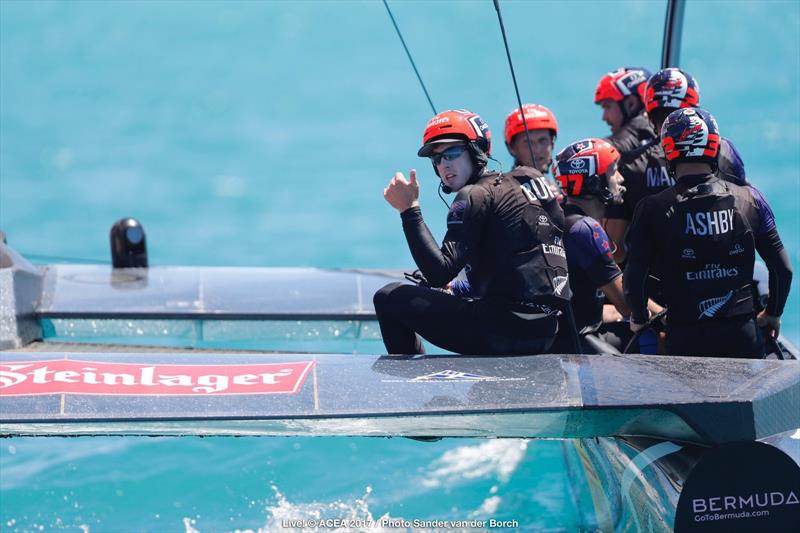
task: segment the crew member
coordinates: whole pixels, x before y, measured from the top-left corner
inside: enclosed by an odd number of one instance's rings
[[[426,282],[419,285],[391,283],[374,294],[374,304],[387,352],[395,354],[424,354],[420,336],[441,348],[458,353],[479,355],[540,353],[551,345],[557,331],[557,310],[567,305],[570,296],[566,258],[562,242],[564,220],[562,211],[540,172],[528,167],[520,167],[506,174],[491,172],[485,169],[491,148],[489,128],[478,115],[463,109],[439,113],[427,123],[418,156],[430,158],[444,191],[458,193],[447,214],[447,231],[441,248],[437,245],[423,219],[418,200],[419,188],[415,170],[410,171],[408,180],[398,171],[384,190],[384,199],[400,212],[404,231],[412,255]],[[447,286],[463,268],[466,272],[470,294],[453,294]]]
[[[620,315],[627,317],[630,313],[623,295],[622,272],[614,261],[610,241],[600,223],[607,205],[622,202],[623,179],[617,168],[620,153],[609,143],[601,139],[587,139],[571,143],[559,153],[551,170],[565,195],[565,234],[564,241],[567,257],[573,309],[577,328],[582,338],[587,334],[595,334],[620,351],[629,337],[627,324],[613,332],[602,330],[604,297],[613,304]],[[566,327],[561,327],[551,351],[555,353],[567,353],[572,351],[573,341]],[[584,339],[583,352],[594,351],[592,347],[586,344]]]
[[[661,264],[667,311],[666,349],[669,354],[752,358],[763,357],[764,345],[757,323],[771,336],[778,336],[780,319],[789,292],[792,271],[787,254],[779,236],[772,211],[761,193],[751,186],[741,186],[723,180],[715,173],[720,139],[717,123],[709,113],[701,109],[688,107],[674,111],[664,121],[661,131],[661,141],[670,170],[677,180],[676,186],[642,199],[637,207],[631,227],[629,256],[624,279],[625,296],[632,313],[631,329],[638,332],[647,320],[645,282],[649,269]],[[755,305],[751,288],[756,250],[769,268],[769,298],[766,308],[755,317]]]
[[[619,264],[623,264],[626,256],[624,238],[636,204],[643,196],[657,192],[673,184],[666,171],[663,155],[658,147],[657,136],[645,114],[644,101],[645,87],[651,73],[646,69],[635,67],[622,67],[601,77],[595,90],[594,102],[603,109],[602,119],[610,126],[611,134],[607,139],[620,153],[619,170],[627,184],[622,203],[607,206],[605,228],[612,240],[614,257]]]
[[[552,163],[552,158],[558,131],[558,124],[555,116],[550,109],[542,105],[534,104],[523,104],[522,109],[525,117],[517,107],[509,113],[505,121],[504,137],[508,151],[514,158],[514,167],[521,166],[526,166],[534,168],[543,174],[547,173]],[[530,143],[527,142],[526,133],[526,125],[530,139]],[[530,158],[532,153],[535,161]]]

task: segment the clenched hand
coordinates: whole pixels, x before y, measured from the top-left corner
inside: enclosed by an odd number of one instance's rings
[[[418,199],[419,195],[419,185],[417,181],[415,168],[409,171],[410,181],[407,181],[402,172],[397,172],[384,190],[384,197],[388,203],[400,212],[419,205]]]

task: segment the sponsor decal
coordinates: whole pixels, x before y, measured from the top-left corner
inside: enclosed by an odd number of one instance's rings
[[[435,117],[430,120],[427,125],[426,128],[441,124],[450,122],[449,117],[445,116],[443,117]]]
[[[731,512],[735,512],[782,505],[791,505],[800,504],[800,501],[794,491],[789,491],[785,493],[781,491],[771,491],[773,492],[751,493],[744,495],[722,495],[698,498],[693,498],[691,501],[693,513],[717,512],[722,511]]]
[[[542,244],[544,253],[548,254],[555,255],[565,258],[566,256],[564,248],[560,246],[544,244]]]
[[[413,378],[408,382],[451,382],[456,381],[460,382],[493,381],[513,381],[522,380],[526,378],[505,378],[493,376],[485,376],[466,372],[451,370],[449,369]]]
[[[800,519],[800,467],[785,453],[779,449],[761,442],[735,442],[714,447],[706,451],[689,473],[684,483],[676,509],[674,530],[678,533],[693,532],[720,532],[733,533],[759,531],[795,531]]]
[[[468,372],[458,371],[448,369],[433,373],[415,377],[410,379],[385,379],[380,381],[383,383],[445,383],[464,382],[468,383],[473,382],[500,382],[521,381],[527,379],[523,377],[507,377],[487,376]]]
[[[550,222],[549,221],[548,217],[545,215],[539,215],[538,220],[538,225],[549,225]]]
[[[626,96],[632,93],[636,86],[647,81],[647,79],[641,70],[634,70],[629,72],[616,81],[616,85],[622,94]]]
[[[488,126],[479,116],[475,115],[468,119],[471,124],[475,130],[477,135],[480,137],[486,137],[485,132],[488,131]]]
[[[524,116],[526,120],[534,118],[547,118],[547,113],[537,108],[526,107]],[[517,120],[521,120],[519,110],[516,115]]]
[[[484,376],[463,372],[451,370],[444,370],[444,371],[417,377],[411,381],[428,381],[435,380],[458,381],[466,380],[471,381],[482,380],[486,379]]]
[[[315,362],[309,361],[281,363],[200,365],[196,364],[142,364],[71,360],[60,360],[0,363],[0,396],[17,396],[67,394],[88,395],[195,395],[292,394],[299,391]]]
[[[712,263],[710,264],[706,264],[703,270],[686,272],[686,279],[689,281],[700,281],[718,279],[725,279],[738,276],[739,273],[737,268],[731,268],[723,267],[716,263]]]
[[[594,175],[596,173],[595,156],[582,156],[569,160],[569,165],[562,163],[560,164],[559,169],[561,173],[569,175],[574,174]]]
[[[724,296],[707,299],[700,302],[699,305],[700,314],[698,319],[709,318],[713,318],[719,310],[727,304],[731,299],[733,295],[733,291],[731,290]]]
[[[684,259],[694,259],[696,258],[695,251],[691,248],[686,248],[682,251],[681,258]]]
[[[690,213],[686,213],[685,234],[688,235],[704,236],[711,235],[720,235],[733,230],[734,222],[734,209],[723,209],[715,211]]]
[[[744,253],[744,248],[741,244],[737,243],[729,252],[729,256],[736,255],[742,253]]]

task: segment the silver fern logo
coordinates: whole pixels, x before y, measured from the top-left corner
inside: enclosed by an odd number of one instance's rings
[[[568,277],[564,276],[557,276],[553,278],[553,283],[556,294],[561,295],[563,290],[568,282]]]
[[[733,295],[733,291],[732,290],[722,297],[717,297],[704,300],[699,303],[700,314],[699,319],[708,318],[713,318],[720,309],[726,305]]]

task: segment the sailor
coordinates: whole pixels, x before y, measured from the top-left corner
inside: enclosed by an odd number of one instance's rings
[[[661,190],[673,183],[667,174],[662,154],[651,147],[657,144],[657,136],[644,112],[644,89],[650,73],[647,69],[636,67],[622,67],[601,77],[595,90],[594,102],[603,109],[602,119],[610,126],[611,134],[607,139],[621,154],[619,169],[625,180],[626,191],[621,204],[607,206],[605,228],[612,240],[615,260],[620,264],[624,263],[626,253],[624,239],[635,205],[644,195]]]
[[[504,134],[506,146],[509,152],[514,158],[514,167],[521,166],[533,167],[543,174],[548,172],[552,163],[553,152],[558,132],[558,124],[555,116],[552,111],[543,105],[535,104],[525,104],[521,107],[524,113],[520,113],[520,109],[516,108],[507,115]],[[526,125],[530,140],[529,144],[526,139]],[[531,160],[531,152],[535,160]]]
[[[756,323],[769,335],[776,338],[780,328],[780,319],[789,291],[792,272],[787,253],[780,239],[772,211],[762,194],[752,186],[740,186],[721,179],[716,170],[720,138],[716,120],[705,110],[689,107],[674,111],[664,121],[661,131],[661,140],[670,172],[677,180],[676,186],[642,199],[636,209],[631,227],[629,256],[624,279],[625,297],[632,312],[631,329],[638,332],[647,321],[645,282],[648,272],[657,264],[662,265],[664,292],[667,306],[666,349],[669,354],[754,358],[764,356],[764,343]],[[766,308],[756,316],[751,286],[756,250],[768,266],[770,292]]]
[[[420,336],[443,349],[458,353],[479,355],[540,353],[551,345],[557,331],[557,311],[566,305],[570,297],[566,257],[563,247],[563,212],[539,170],[522,166],[504,175],[486,170],[491,147],[489,127],[477,114],[464,110],[451,110],[436,115],[427,123],[418,156],[429,157],[445,193],[457,192],[447,214],[447,231],[440,248],[423,220],[418,200],[419,188],[415,170],[410,171],[408,180],[398,171],[383,192],[387,202],[400,212],[404,232],[412,255],[425,281],[417,285],[398,283],[388,285],[375,293],[374,304],[387,352],[394,354],[424,354]],[[449,288],[449,284],[462,269],[467,273],[468,287]]]
[[[606,140],[594,138],[574,142],[559,153],[552,167],[552,172],[565,194],[565,243],[576,326],[582,337],[590,333],[622,352],[631,336],[627,323],[614,321],[604,324],[604,300],[608,300],[622,317],[628,317],[630,312],[623,295],[622,272],[613,259],[611,242],[600,223],[608,206],[621,204],[624,191],[624,179],[618,170],[619,152]],[[566,328],[561,327],[551,352],[562,353],[571,351],[572,341]],[[583,345],[584,352],[594,351],[591,346]],[[659,308],[653,306],[653,312],[659,312]]]

